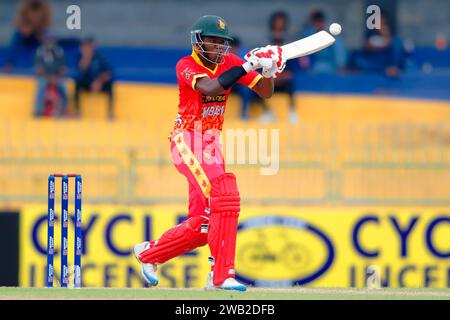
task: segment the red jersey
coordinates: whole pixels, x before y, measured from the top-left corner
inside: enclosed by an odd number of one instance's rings
[[[208,96],[195,89],[196,81],[203,77],[216,78],[224,72],[234,66],[241,66],[245,61],[235,55],[230,53],[224,57],[224,63],[216,66],[214,70],[205,67],[194,50],[192,55],[184,57],[177,62],[176,69],[179,91],[179,99],[178,114],[175,123],[174,131],[187,130],[191,131],[198,130],[202,132],[211,129],[222,130],[226,105],[231,88],[227,90],[225,94],[214,96]],[[239,83],[251,88],[263,77],[257,71],[252,71],[239,79]]]

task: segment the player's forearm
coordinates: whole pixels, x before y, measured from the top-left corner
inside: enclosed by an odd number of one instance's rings
[[[225,90],[224,89],[219,82],[217,78],[212,79],[207,77],[203,77],[205,78],[201,78],[196,82],[195,86],[195,89],[198,90],[204,94],[207,95],[211,96],[216,95],[225,94]]]
[[[258,82],[252,89],[263,99],[266,99],[271,98],[274,92],[274,82],[273,78],[268,78],[262,77]]]
[[[223,73],[217,78],[212,79],[207,77],[202,78],[197,81],[195,88],[205,94],[209,95],[213,95],[224,94],[228,90],[243,76],[247,74],[247,71],[241,66],[234,66],[229,69]]]

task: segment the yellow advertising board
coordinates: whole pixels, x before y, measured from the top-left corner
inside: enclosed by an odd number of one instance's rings
[[[253,286],[274,287],[299,285],[313,287],[364,287],[375,282],[384,287],[424,287],[443,288],[450,287],[450,210],[435,208],[382,208],[378,209],[348,208],[326,209],[322,208],[276,207],[249,206],[243,208],[240,218],[236,254],[236,275],[238,279]],[[163,232],[184,219],[185,206],[122,207],[118,206],[87,206],[83,206],[83,227],[82,278],[83,286],[94,287],[144,287],[139,266],[132,253],[133,244],[159,237]],[[44,286],[46,274],[46,207],[26,207],[21,213],[19,282],[21,286]],[[187,254],[173,259],[158,268],[161,287],[203,287],[209,270],[208,259],[210,249],[206,246]],[[55,272],[59,276],[59,221],[56,213],[55,237],[56,241]],[[73,223],[69,227],[69,265],[73,264]]]

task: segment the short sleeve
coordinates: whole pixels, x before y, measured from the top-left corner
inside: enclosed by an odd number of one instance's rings
[[[178,81],[186,84],[196,91],[195,86],[198,79],[204,77],[209,77],[204,71],[197,67],[197,65],[187,59],[181,59],[176,66],[176,72]]]
[[[238,83],[248,87],[250,89],[254,87],[262,77],[257,71],[251,71],[239,79]],[[233,65],[240,66],[245,62],[244,60],[237,56],[233,54],[230,54],[231,62],[232,60]]]

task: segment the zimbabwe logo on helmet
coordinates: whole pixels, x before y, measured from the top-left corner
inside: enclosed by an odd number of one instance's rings
[[[220,30],[224,30],[225,28],[225,22],[223,20],[219,19],[218,20],[218,27]]]

